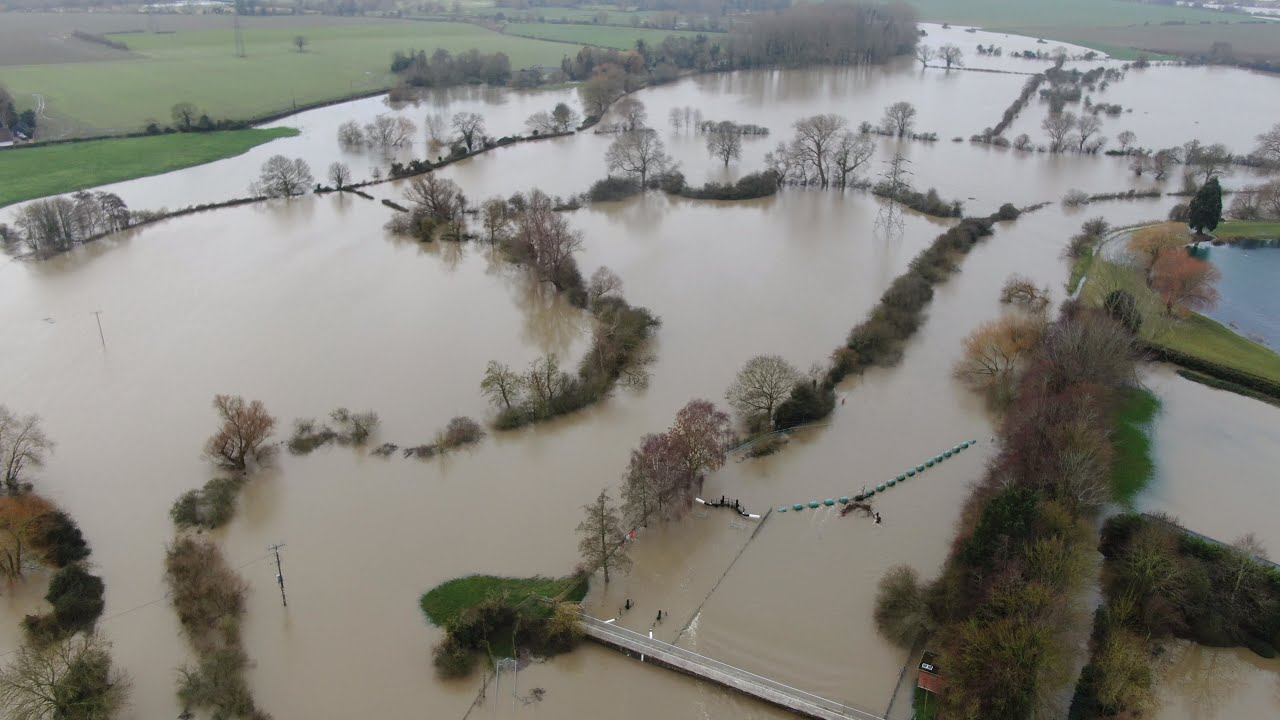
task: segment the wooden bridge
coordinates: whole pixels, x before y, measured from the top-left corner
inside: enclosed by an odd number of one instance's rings
[[[742,693],[800,715],[821,720],[885,720],[881,716],[817,696],[644,635],[592,617],[583,613],[581,622],[585,635],[590,639],[648,663],[659,665]]]

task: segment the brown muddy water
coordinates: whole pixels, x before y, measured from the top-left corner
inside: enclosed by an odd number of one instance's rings
[[[0,365],[5,404],[41,414],[59,446],[38,484],[82,523],[108,587],[105,629],[135,683],[133,718],[174,717],[174,669],[189,657],[163,593],[161,564],[173,498],[213,475],[198,453],[214,422],[208,400],[220,391],[262,399],[283,423],[341,406],[379,411],[383,424],[374,442],[423,443],[453,415],[487,415],[477,384],[488,359],[520,366],[549,351],[573,363],[585,347],[588,318],[477,246],[422,246],[386,235],[387,208],[358,198],[325,196],[236,208],[163,222],[43,263],[7,260],[0,268],[0,320],[8,330]],[[465,716],[481,678],[448,684],[434,679],[428,649],[442,634],[423,621],[416,599],[435,583],[470,572],[561,575],[574,565],[580,505],[617,481],[639,436],[665,428],[676,410],[693,396],[719,400],[735,372],[752,354],[779,353],[801,368],[822,361],[946,222],[909,215],[898,233],[876,228],[880,202],[867,194],[788,189],[773,198],[743,203],[698,203],[653,194],[576,211],[568,217],[587,240],[579,261],[585,273],[607,264],[625,280],[627,298],[662,315],[651,384],[554,423],[490,437],[475,449],[427,462],[377,458],[343,447],[278,460],[247,485],[236,520],[215,535],[252,586],[244,635],[257,699],[277,717]],[[991,451],[992,419],[983,403],[950,378],[964,335],[1001,313],[998,285],[1017,271],[1065,297],[1062,246],[1085,218],[1103,214],[1116,225],[1162,217],[1173,198],[1065,209],[1056,204],[997,228],[938,292],[901,365],[848,381],[829,425],[799,433],[781,454],[756,462],[734,459],[706,480],[705,495],[738,497],[753,511],[855,493],[968,439],[980,445],[876,499],[884,524],[827,510],[771,514],[762,528],[727,511],[700,507],[683,522],[641,532],[633,572],[588,595],[588,610],[607,619],[630,597],[638,606],[618,621],[647,632],[659,608],[669,614],[654,635],[811,692],[885,713],[906,656],[877,637],[870,618],[877,580],[887,567],[905,561],[930,577],[947,553],[959,504]],[[694,78],[639,94],[691,182],[742,175],[803,116],[824,111],[875,121],[888,103],[907,98],[920,108],[920,128],[966,136],[997,120],[1023,80],[1013,74],[928,72],[906,62],[888,69],[742,73]],[[561,717],[771,718],[781,713],[717,689],[592,646],[529,668],[489,691],[483,713]],[[1057,199],[1067,188],[1141,188],[1111,158],[1031,157],[944,140],[934,144],[884,142],[879,160],[900,149],[911,157],[917,184],[966,201],[972,212]],[[1204,433],[1190,412],[1229,419],[1239,488],[1212,496],[1249,506],[1275,466],[1274,409],[1179,380],[1149,379],[1167,399],[1157,442],[1172,490],[1158,502],[1194,506],[1206,490],[1177,480],[1182,467],[1215,467],[1227,450],[1206,439],[1198,456],[1176,448]],[[578,193],[603,174],[607,136],[586,135],[495,150],[444,170],[474,199],[537,187],[559,194]],[[318,169],[337,157],[336,124],[384,110],[378,99],[306,113],[281,123],[314,129],[231,160],[118,187],[136,208],[216,200],[189,192],[222,187],[235,196],[264,158],[289,142]],[[707,157],[701,138],[666,127],[667,110],[689,104],[707,117],[767,124],[775,134],[749,142],[728,173]],[[568,96],[551,93],[498,101],[480,97],[447,102],[446,113],[483,103],[492,122],[518,130],[524,116]],[[0,595],[0,653],[15,647],[20,615],[40,605],[41,578]],[[290,603],[282,609],[266,547],[281,542]],[[102,310],[105,351],[90,312]],[[393,183],[377,187],[382,198],[400,193]]]

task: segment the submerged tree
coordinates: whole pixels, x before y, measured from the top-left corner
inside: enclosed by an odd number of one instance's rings
[[[637,178],[642,186],[646,184],[649,177],[664,172],[671,163],[671,158],[666,154],[664,145],[655,132],[643,130],[632,132],[626,132],[621,135],[611,144],[606,153],[606,161],[610,171],[617,170]]]
[[[55,444],[44,434],[39,415],[18,416],[0,404],[0,467],[3,471],[4,492],[14,496],[21,492],[23,483],[28,479],[27,470],[42,466],[47,455],[52,452]]]
[[[520,404],[525,386],[525,379],[522,374],[512,371],[507,365],[494,361],[490,361],[487,367],[480,386],[483,393],[496,405],[500,405],[505,410],[509,411],[515,406]]]
[[[594,502],[583,506],[585,518],[576,528],[579,538],[579,550],[584,566],[593,569],[603,569],[605,583],[610,582],[610,569],[625,573],[632,565],[626,544],[627,536],[617,507],[611,503],[607,490],[602,490]]]
[[[471,112],[458,112],[452,118],[450,123],[451,127],[461,138],[468,152],[474,151],[481,143],[485,127],[483,117],[477,113]]]
[[[944,44],[939,50],[938,57],[946,63],[946,69],[949,70],[954,66],[959,67],[963,67],[963,53],[959,47],[953,44]]]
[[[922,69],[927,67],[929,61],[933,59],[935,55],[935,51],[932,47],[922,44],[916,46],[915,54],[915,58],[922,63]]]
[[[125,674],[113,665],[110,653],[111,644],[100,634],[90,633],[71,637],[41,648],[22,645],[10,663],[0,674],[0,706],[6,709],[5,717],[11,720],[112,720],[127,705],[132,683]]]
[[[351,172],[349,167],[344,163],[334,161],[328,168],[328,178],[337,190],[343,190],[351,180]]]
[[[270,447],[264,445],[274,431],[276,419],[268,413],[261,401],[246,402],[242,397],[218,394],[212,402],[220,421],[220,429],[206,442],[205,456],[228,469],[245,470],[248,462],[269,455]]]
[[[265,162],[261,169],[259,179],[250,185],[250,192],[256,195],[270,197],[290,197],[304,194],[314,183],[309,164],[301,158],[290,159],[282,155],[274,155]]]
[[[777,406],[791,391],[800,378],[799,372],[779,355],[762,355],[751,358],[738,374],[726,393],[725,398],[741,417],[749,423],[759,418],[767,423],[772,421],[773,413]]]
[[[899,101],[885,108],[882,124],[886,130],[900,137],[910,134],[917,114],[916,108],[910,102]]]
[[[723,121],[716,124],[708,135],[707,148],[712,157],[722,160],[725,167],[729,164],[730,160],[740,158],[742,143],[742,137],[736,126],[728,121]]]

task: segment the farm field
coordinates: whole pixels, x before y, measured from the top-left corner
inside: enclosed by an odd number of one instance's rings
[[[32,198],[73,191],[189,167],[240,154],[254,147],[278,138],[298,135],[298,131],[288,128],[272,128],[206,133],[182,133],[149,137],[126,138],[69,143],[2,151],[0,165],[0,207]]]
[[[602,25],[581,25],[530,23],[510,23],[505,28],[506,34],[580,45],[591,45],[621,49],[632,49],[639,38],[650,44],[659,44],[668,36],[683,36],[691,38],[703,33],[688,31],[673,31],[654,29],[638,29],[620,26]]]
[[[1238,57],[1280,58],[1280,23],[1260,23],[1244,15],[1229,15],[1208,10],[1116,0],[1074,0],[1068,3],[1048,0],[913,0],[924,21],[978,26],[997,32],[1005,32],[1080,44],[1108,52],[1119,57],[1135,57],[1139,49],[1170,54],[1207,52],[1215,41],[1231,42]],[[1166,22],[1180,22],[1184,25],[1161,25]]]
[[[384,88],[391,84],[390,57],[394,50],[445,48],[455,53],[473,48],[486,52],[506,52],[514,68],[559,64],[562,57],[574,51],[563,44],[499,34],[471,24],[387,21],[318,25],[302,28],[277,24],[247,28],[243,34],[248,57],[236,58],[231,28],[120,35],[139,59],[107,63],[72,63],[12,66],[0,71],[0,79],[25,108],[34,105],[37,93],[46,101],[44,124],[47,138],[135,131],[151,121],[169,123],[172,104],[188,100],[214,118],[250,118]],[[300,33],[310,41],[305,52],[298,52],[291,40]]]

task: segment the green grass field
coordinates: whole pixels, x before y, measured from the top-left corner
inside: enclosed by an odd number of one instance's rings
[[[1142,490],[1154,475],[1154,464],[1151,454],[1151,426],[1161,407],[1161,401],[1148,390],[1138,388],[1128,391],[1122,400],[1112,441],[1115,452],[1111,475],[1113,498],[1127,504]]]
[[[232,30],[204,30],[157,34],[130,34],[120,36],[141,59],[101,63],[72,63],[5,67],[3,82],[15,96],[29,100],[36,93],[44,95],[51,120],[46,138],[68,133],[84,135],[137,130],[152,120],[168,125],[172,105],[189,100],[215,118],[245,119],[386,87],[394,81],[388,67],[393,50],[444,48],[455,52],[475,48],[485,52],[503,51],[510,56],[513,68],[559,64],[562,57],[576,52],[567,45],[495,33],[472,24],[401,21],[324,27],[252,29],[244,31],[247,58],[235,58]],[[310,40],[306,52],[296,52],[291,38],[302,33]]]
[[[289,128],[273,128],[205,133],[186,133],[146,137],[88,141],[0,151],[0,207],[29,199],[68,192],[189,167],[240,154],[254,147],[278,138],[297,135],[299,131]]]
[[[1239,55],[1262,57],[1280,55],[1280,23],[1243,24],[1249,17],[1186,7],[1122,0],[911,0],[924,20],[982,27],[989,30],[1057,40],[1095,48],[1121,58],[1134,58],[1143,49],[1166,53],[1204,53],[1217,40],[1231,42]],[[1165,26],[1164,22],[1182,22],[1186,25]]]
[[[1210,318],[1194,313],[1187,318],[1172,320],[1159,315],[1164,305],[1152,290],[1147,288],[1139,272],[1095,257],[1082,295],[1090,305],[1100,305],[1110,289],[1123,288],[1133,294],[1146,318],[1139,333],[1146,341],[1280,383],[1280,355],[1269,348],[1246,338]]]
[[[1214,230],[1214,235],[1220,238],[1241,238],[1264,239],[1275,239],[1280,238],[1280,221],[1232,221],[1222,223]]]
[[[620,49],[633,49],[637,40],[642,39],[653,45],[659,44],[668,36],[683,36],[693,38],[700,34],[696,32],[649,29],[639,29],[608,25],[579,25],[532,23],[512,23],[507,25],[505,30],[507,34],[581,45],[590,45]]]
[[[536,602],[539,597],[556,597],[577,581],[573,578],[508,578],[485,575],[473,575],[451,580],[436,586],[421,597],[420,605],[426,617],[432,624],[442,627],[446,626],[461,613],[490,597],[503,593],[509,593],[511,600],[517,604],[527,599]],[[567,599],[577,602],[584,597],[587,583],[578,583]]]

